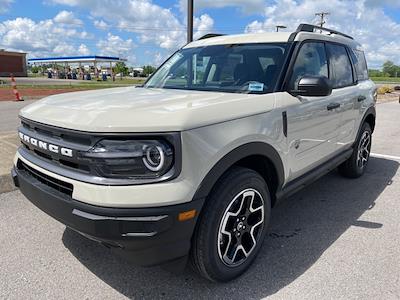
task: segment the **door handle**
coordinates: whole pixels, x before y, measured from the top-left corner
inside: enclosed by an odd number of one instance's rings
[[[362,101],[366,100],[366,97],[362,95],[361,95],[359,96],[358,96],[357,100],[358,102],[362,102]]]
[[[328,111],[333,110],[340,107],[340,103],[330,103],[327,107],[327,109]]]

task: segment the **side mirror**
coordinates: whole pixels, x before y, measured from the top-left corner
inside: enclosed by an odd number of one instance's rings
[[[298,95],[303,96],[318,97],[329,96],[332,92],[332,86],[331,82],[327,77],[323,76],[306,76],[301,78],[298,84],[298,89],[290,92],[296,96]]]

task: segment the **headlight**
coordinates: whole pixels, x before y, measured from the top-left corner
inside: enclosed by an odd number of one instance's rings
[[[173,168],[174,160],[174,149],[167,141],[161,140],[145,140],[123,139],[103,139],[96,143],[94,147],[84,154],[84,158],[88,159],[99,176],[108,178],[123,179],[154,179],[162,177],[166,174]]]
[[[143,157],[143,162],[148,169],[154,172],[161,170],[165,162],[165,152],[163,148],[159,146],[153,145],[152,145],[145,148],[145,157]]]

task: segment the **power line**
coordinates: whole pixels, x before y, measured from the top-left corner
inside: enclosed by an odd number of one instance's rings
[[[153,31],[157,32],[162,31],[172,31],[186,32],[187,30],[186,26],[178,27],[173,27],[169,28],[163,27],[143,27],[139,26],[119,25],[108,24],[103,26],[99,25],[98,26],[94,25],[98,29],[103,27],[105,29],[111,28],[120,29],[125,29],[129,30],[129,29],[137,31]],[[55,24],[73,25],[73,26],[85,28],[86,24],[82,24],[81,22],[67,21],[59,22],[60,23],[55,22]],[[225,27],[219,27],[219,29],[213,29],[219,31],[228,31],[232,32],[243,31],[243,28]],[[20,16],[8,14],[1,17],[5,16],[15,18],[26,18]],[[206,29],[198,29],[195,31],[202,32],[206,32],[210,30]],[[34,20],[37,25],[41,21]],[[47,20],[54,20],[52,19],[44,19]],[[9,20],[3,20],[6,21],[11,21]],[[4,21],[0,21],[0,23],[2,22]]]

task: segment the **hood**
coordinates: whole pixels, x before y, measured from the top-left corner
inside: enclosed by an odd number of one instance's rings
[[[128,87],[90,91],[76,92],[56,95],[45,98],[30,105],[21,110],[20,115],[25,118],[38,122],[59,127],[91,132],[154,132],[181,131],[225,121],[267,111],[273,108],[275,104],[275,98],[274,94],[256,95],[214,92],[165,89],[155,89]]]

